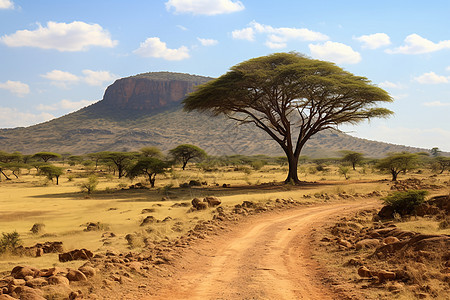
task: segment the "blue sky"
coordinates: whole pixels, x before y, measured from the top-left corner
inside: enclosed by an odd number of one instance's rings
[[[105,0],[50,1],[44,0],[0,0],[0,128],[28,126],[67,114],[101,99],[105,90],[115,79],[152,71],[170,71],[217,77],[224,73],[232,66],[248,59],[276,52],[296,51],[314,58],[331,61],[357,75],[364,76],[390,93],[396,101],[386,107],[396,112],[393,117],[355,126],[347,126],[339,128],[352,135],[369,139],[425,148],[437,147],[450,152],[450,2],[446,0],[421,1],[417,0],[376,1],[330,0],[300,1],[237,0],[163,0],[159,1]]]

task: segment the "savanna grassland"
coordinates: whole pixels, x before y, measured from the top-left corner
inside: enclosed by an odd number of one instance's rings
[[[295,203],[294,207],[348,203],[363,203],[372,201],[378,210],[381,206],[381,198],[389,193],[393,185],[388,174],[382,173],[369,166],[359,166],[354,170],[346,170],[346,180],[337,164],[320,164],[304,161],[298,170],[303,184],[298,186],[280,183],[285,179],[287,168],[276,164],[269,164],[256,168],[249,166],[222,166],[208,170],[190,162],[185,170],[175,166],[163,174],[157,174],[155,187],[150,189],[146,177],[138,177],[132,180],[124,177],[120,179],[113,173],[80,165],[70,166],[56,161],[57,166],[64,168],[64,173],[59,179],[58,185],[44,176],[39,176],[34,169],[21,171],[20,177],[0,182],[0,232],[9,233],[16,231],[19,235],[21,244],[26,247],[39,243],[61,241],[65,251],[84,248],[102,257],[108,257],[108,253],[140,255],[151,249],[175,247],[182,238],[181,248],[191,248],[191,240],[182,237],[193,236],[202,240],[240,222],[245,216],[276,209],[293,208],[288,203]],[[97,299],[116,298],[119,289],[124,294],[123,287],[127,286],[131,299],[151,295],[158,284],[148,284],[148,278],[154,278],[145,271],[161,273],[166,262],[171,275],[175,276],[176,257],[182,260],[183,254],[178,252],[173,258],[152,263],[152,268],[139,267],[139,272],[122,274],[119,267],[102,271],[86,284],[76,283],[74,290],[79,288],[85,296],[92,294]],[[75,269],[86,264],[86,260],[59,262],[57,253],[50,253],[35,257],[5,252],[0,258],[0,269],[6,277],[14,267],[27,265],[39,269],[55,267]],[[438,175],[426,168],[398,175],[400,181],[409,178],[418,179],[421,185],[414,188],[430,190],[428,197],[449,194],[450,175],[446,172]],[[399,228],[430,234],[450,234],[449,228],[439,228],[441,221],[431,217],[414,217],[394,220]],[[319,249],[314,259],[321,264],[329,265],[328,272],[334,276],[341,272],[342,261],[348,253],[328,249],[326,253]],[[192,209],[192,198],[203,198],[208,196],[218,197],[222,204],[218,207],[199,210]],[[200,225],[209,226],[213,220],[231,221],[226,225],[215,225],[218,229],[197,234],[192,230]],[[80,188],[80,184],[85,183],[94,173],[99,183],[90,194]],[[62,294],[45,290],[46,299],[63,299]],[[379,292],[368,293],[354,294],[361,297],[379,297]],[[36,234],[30,231],[34,224],[45,224]],[[316,233],[316,247],[320,246],[318,241],[329,232]],[[355,271],[346,269],[353,281],[358,280]],[[131,255],[128,261],[118,260],[128,266],[133,260]],[[383,297],[395,295],[383,293]],[[152,258],[159,259],[159,253]],[[130,279],[125,280],[122,275]]]

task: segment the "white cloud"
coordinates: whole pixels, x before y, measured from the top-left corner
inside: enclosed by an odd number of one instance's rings
[[[400,100],[408,97],[410,95],[406,94],[391,94],[391,97],[395,100]]]
[[[20,30],[10,35],[5,35],[0,38],[1,41],[10,47],[35,47],[43,49],[55,49],[62,52],[67,51],[71,52],[87,50],[90,46],[113,47],[119,42],[111,40],[110,33],[97,24],[89,24],[78,21],[70,23],[64,23],[48,22],[46,27],[42,27],[39,23],[37,29],[33,30]]]
[[[450,102],[443,102],[437,101],[433,101],[431,102],[427,102],[423,104],[424,106],[433,107],[446,107],[450,106]]]
[[[309,47],[311,54],[314,58],[325,60],[332,61],[339,64],[355,64],[361,62],[361,55],[357,52],[353,50],[350,46],[340,43],[328,41],[323,44],[310,44]]]
[[[9,80],[4,83],[0,83],[0,89],[5,89],[19,97],[22,97],[30,93],[30,90],[28,85],[19,81],[13,81]]]
[[[14,9],[14,3],[10,0],[0,0],[0,9]]]
[[[255,33],[264,34],[267,36],[265,44],[268,47],[272,49],[278,49],[287,47],[287,42],[292,40],[309,41],[323,41],[328,40],[329,37],[319,32],[317,32],[304,28],[284,27],[280,27],[276,28],[269,25],[261,24],[255,21],[252,21],[249,27],[242,29],[233,31],[231,36],[235,39],[241,39],[250,41],[254,41],[255,37]]]
[[[388,88],[399,89],[403,89],[404,87],[403,85],[399,83],[394,83],[389,81],[385,81],[378,84],[378,86],[382,88]]]
[[[367,35],[363,35],[359,37],[354,38],[363,43],[363,48],[372,49],[376,49],[391,44],[390,38],[387,34],[383,33],[374,33],[376,34]]]
[[[200,42],[202,45],[203,46],[213,46],[218,44],[218,41],[213,39],[207,39],[201,38],[197,38]]]
[[[45,112],[38,114],[34,114],[26,112],[20,111],[14,108],[0,107],[0,128],[10,128],[17,127],[28,126],[43,122],[55,118],[53,115]]]
[[[253,28],[249,27],[239,30],[236,30],[232,31],[232,35],[233,39],[241,39],[243,40],[254,41],[254,32]]]
[[[416,34],[411,34],[405,38],[405,45],[392,49],[388,49],[384,52],[391,54],[420,54],[433,52],[445,49],[450,49],[450,40],[446,40],[435,43]]]
[[[183,31],[187,31],[189,29],[181,25],[177,25],[177,27]]]
[[[450,78],[445,76],[437,75],[436,73],[432,72],[427,72],[429,73],[425,73],[422,75],[414,78],[415,81],[420,83],[423,84],[435,84],[448,83],[450,80]]]
[[[449,65],[446,69],[446,71],[450,71],[450,67]]]
[[[143,57],[149,57],[162,58],[166,60],[181,60],[189,58],[189,51],[187,47],[183,46],[177,49],[168,49],[166,43],[161,41],[159,37],[152,37],[147,39],[142,43],[141,43],[139,48],[132,52]]]
[[[75,111],[92,104],[96,102],[96,101],[83,100],[79,101],[72,101],[65,99],[64,99],[59,102],[51,105],[49,105],[39,104],[36,108],[37,110],[42,111],[54,111],[58,110]]]
[[[86,69],[82,71],[85,76],[83,79],[85,82],[92,86],[102,86],[104,82],[111,82],[116,79],[118,78],[118,76],[107,71],[95,71]]]
[[[68,84],[75,83],[79,81],[80,79],[79,77],[69,72],[67,72],[59,70],[53,70],[43,75],[40,76],[42,77],[51,80],[51,84],[61,87],[66,88]]]
[[[169,11],[173,10],[175,14],[179,14],[188,13],[195,15],[214,15],[231,13],[243,10],[245,8],[241,1],[223,0],[168,0],[165,4],[167,10]]]

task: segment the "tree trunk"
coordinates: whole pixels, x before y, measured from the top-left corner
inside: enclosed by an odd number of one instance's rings
[[[154,189],[155,184],[156,174],[149,174],[149,181],[152,189],[153,187]]]
[[[186,161],[188,160],[184,161],[182,166],[182,170],[185,170],[185,168],[187,164],[188,161]]]
[[[55,176],[56,178],[56,185],[60,184],[59,183],[59,176]]]
[[[399,172],[394,171],[396,170],[391,170],[392,177],[392,181],[396,181],[397,180],[397,176]]]
[[[287,153],[288,162],[289,168],[288,175],[285,181],[286,184],[292,183],[297,184],[301,183],[300,182],[300,180],[298,178],[298,172],[297,174],[298,166],[298,155],[297,158],[294,154],[290,153]]]

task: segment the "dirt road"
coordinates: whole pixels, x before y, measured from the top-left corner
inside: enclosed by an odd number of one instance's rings
[[[343,299],[322,283],[318,264],[311,258],[311,250],[310,242],[313,231],[330,219],[348,212],[376,206],[375,201],[361,203],[335,204],[294,209],[259,215],[248,219],[231,230],[208,239],[187,250],[177,264],[176,271],[168,284],[148,299]]]

